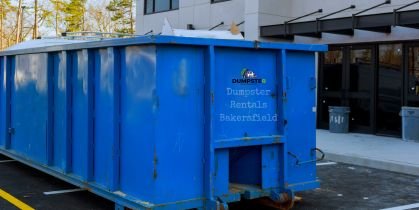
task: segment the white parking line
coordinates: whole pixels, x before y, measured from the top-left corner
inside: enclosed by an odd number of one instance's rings
[[[55,191],[43,192],[44,195],[52,195],[59,194],[70,193],[74,192],[85,191],[85,189],[81,189],[77,188],[79,189],[75,189],[61,190]]]
[[[316,166],[332,165],[336,165],[338,163],[334,162],[325,162],[323,163],[317,163]]]
[[[383,209],[380,210],[406,210],[415,208],[419,208],[419,203],[417,203],[413,204],[407,205],[395,207]]]
[[[0,160],[0,163],[15,162],[17,160]]]

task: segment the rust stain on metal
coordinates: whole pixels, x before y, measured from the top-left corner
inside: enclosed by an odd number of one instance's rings
[[[248,137],[243,137],[242,140],[245,141],[249,141],[253,139],[249,137]]]
[[[250,138],[247,132],[246,133],[245,131],[244,136],[243,138],[240,139],[244,141],[248,141],[252,140],[251,136]]]
[[[214,94],[215,93],[211,92],[211,101],[213,105],[215,100]]]

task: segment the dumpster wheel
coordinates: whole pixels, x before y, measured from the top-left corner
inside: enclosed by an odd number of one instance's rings
[[[281,194],[281,195],[279,200],[273,200],[270,198],[266,197],[258,199],[258,203],[262,205],[267,207],[276,209],[281,210],[289,210],[293,208],[296,201],[297,203],[303,199],[300,197],[295,196],[295,198],[293,199],[286,193]]]
[[[281,210],[289,210],[293,208],[295,201],[295,199],[294,199],[286,193],[282,193],[279,201],[276,201],[274,202],[278,204],[278,209]]]

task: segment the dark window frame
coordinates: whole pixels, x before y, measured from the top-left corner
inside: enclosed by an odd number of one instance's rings
[[[408,88],[408,49],[411,47],[419,47],[419,39],[414,39],[410,40],[397,40],[387,41],[367,42],[345,43],[340,44],[338,43],[329,44],[330,51],[342,49],[357,49],[369,46],[373,47],[374,61],[374,81],[372,81],[374,88],[374,93],[372,97],[374,107],[371,108],[373,120],[372,129],[365,130],[357,128],[354,132],[369,133],[376,135],[393,136],[400,137],[401,134],[396,135],[392,133],[380,132],[377,126],[377,116],[378,90],[379,47],[380,45],[395,44],[401,44],[402,50],[402,67],[401,65],[402,82],[401,98],[400,106],[407,106],[410,104],[417,104],[415,106],[419,105],[419,97],[409,96],[407,92]],[[323,122],[324,118],[320,117],[322,113],[322,99],[327,98],[337,98],[340,96],[334,96],[337,94],[326,93],[322,91],[323,83],[323,70],[324,62],[323,53],[319,53],[318,74],[318,80],[319,87],[317,91],[317,108],[318,112],[317,119],[317,127],[323,129],[328,129],[328,123]],[[342,105],[346,105],[346,101],[341,100]],[[344,62],[348,62],[348,58],[344,58]]]
[[[167,10],[156,11],[156,0],[151,0],[153,5],[152,6],[152,12],[148,12],[147,9],[148,4],[148,0],[144,0],[144,12],[143,10],[144,15],[149,15],[159,13],[171,11],[178,10],[179,8],[179,3],[178,6],[174,8],[173,1],[175,0],[166,0],[169,1],[169,9]]]
[[[343,57],[341,63],[342,67],[341,90],[330,90],[328,91],[324,90],[324,85],[325,77],[323,69],[326,64],[324,63],[325,59],[325,53],[321,53],[319,57],[319,72],[318,76],[319,80],[319,84],[317,100],[318,104],[317,108],[318,112],[317,123],[318,121],[318,128],[328,129],[328,125],[323,118],[325,110],[323,100],[328,101],[332,101],[336,99],[340,99],[340,106],[349,106],[352,100],[369,100],[370,110],[373,110],[375,102],[374,101],[375,92],[371,92],[367,94],[359,91],[350,91],[350,81],[351,51],[356,50],[370,50],[372,70],[376,69],[375,59],[376,51],[374,44],[364,43],[350,45],[338,44],[329,46],[330,51],[341,51]],[[358,125],[356,126],[350,125],[350,132],[373,133],[374,129],[374,121],[375,117],[374,113],[370,112],[369,117],[369,125]],[[370,84],[370,90],[374,91],[375,82]]]

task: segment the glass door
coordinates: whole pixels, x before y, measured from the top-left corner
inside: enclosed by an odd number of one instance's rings
[[[345,104],[351,108],[350,119],[350,130],[357,132],[373,132],[373,112],[374,108],[373,106],[374,74],[374,62],[373,47],[365,46],[360,47],[353,47],[349,49],[349,63],[347,67],[346,76],[345,93],[346,91]]]
[[[361,46],[359,47],[344,47],[333,49],[326,53],[324,53],[321,61],[322,65],[320,69],[319,86],[319,102],[318,116],[319,128],[323,128],[327,129],[329,124],[329,119],[328,106],[349,106],[351,110],[350,117],[350,130],[357,132],[365,132],[372,133],[373,129],[372,125],[373,121],[374,108],[373,104],[374,96],[374,51],[372,46]]]
[[[403,53],[401,44],[383,44],[379,46],[378,86],[377,93],[377,105],[376,109],[377,115],[376,125],[378,134],[385,134],[399,136],[401,135],[401,119],[399,115],[402,104],[402,94],[403,76],[402,72],[403,66]]]
[[[336,49],[332,49],[325,53],[321,54],[321,65],[319,73],[319,77],[318,108],[318,128],[328,129],[329,119],[328,106],[338,106],[342,105],[343,89],[343,52],[341,47]]]
[[[407,55],[408,62],[407,66],[408,66],[406,87],[407,89],[407,98],[406,96],[407,101],[406,105],[408,106],[419,107],[419,46],[412,46],[408,47],[408,57]]]

